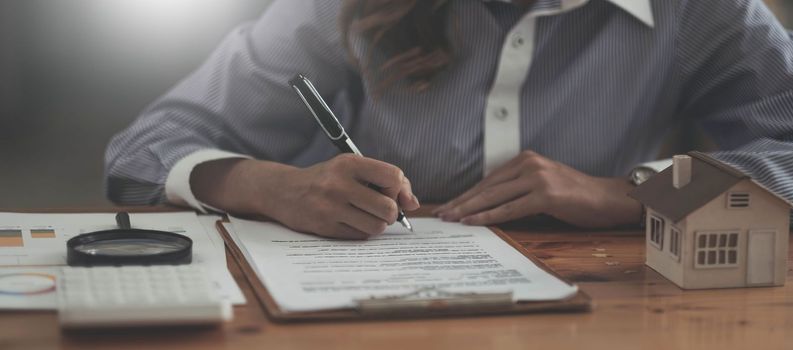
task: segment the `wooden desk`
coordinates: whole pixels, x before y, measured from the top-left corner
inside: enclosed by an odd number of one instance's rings
[[[274,324],[268,321],[235,262],[229,260],[229,267],[249,300],[248,305],[236,308],[234,321],[217,329],[191,330],[154,330],[83,334],[61,334],[54,312],[0,312],[0,349],[242,349],[512,349],[763,349],[793,349],[793,269],[788,270],[788,282],[785,287],[723,290],[683,291],[644,265],[644,237],[639,230],[603,231],[583,231],[559,227],[543,227],[523,224],[504,227],[506,231],[563,276],[577,283],[596,300],[593,312],[577,314],[555,314],[428,320],[297,324]]]

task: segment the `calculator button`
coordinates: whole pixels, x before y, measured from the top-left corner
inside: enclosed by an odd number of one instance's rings
[[[228,302],[221,299],[209,280],[205,271],[196,266],[128,266],[123,267],[100,267],[86,268],[68,267],[63,269],[62,277],[58,279],[58,298],[59,318],[63,327],[99,327],[141,325],[149,326],[163,324],[198,324],[217,323],[230,318]]]

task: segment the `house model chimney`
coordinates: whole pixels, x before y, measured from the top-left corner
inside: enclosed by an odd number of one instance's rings
[[[691,182],[691,175],[692,169],[691,165],[692,159],[689,155],[675,155],[673,158],[673,186],[677,189],[682,188]]]

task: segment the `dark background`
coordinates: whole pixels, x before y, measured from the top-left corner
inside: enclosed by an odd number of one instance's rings
[[[108,203],[104,198],[102,183],[104,149],[111,136],[130,123],[145,106],[196,68],[231,29],[245,21],[257,18],[271,1],[267,0],[1,0],[0,5],[0,208],[19,207],[25,208],[102,205]]]
[[[104,149],[110,137],[130,123],[144,107],[199,65],[224,36],[236,25],[259,16],[271,0],[0,0],[0,208],[35,208],[106,205],[102,187]],[[784,21],[793,20],[793,0],[767,0]]]

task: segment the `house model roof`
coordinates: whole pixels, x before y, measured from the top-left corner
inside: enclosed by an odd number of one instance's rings
[[[701,152],[691,152],[687,155],[692,156],[691,173],[691,182],[679,189],[673,187],[673,166],[652,177],[629,193],[630,196],[675,222],[678,222],[693,212],[706,204],[742,180],[750,179],[749,176]],[[758,182],[752,181],[757,185],[772,194],[777,196]],[[781,197],[776,196],[789,205],[791,204]]]

